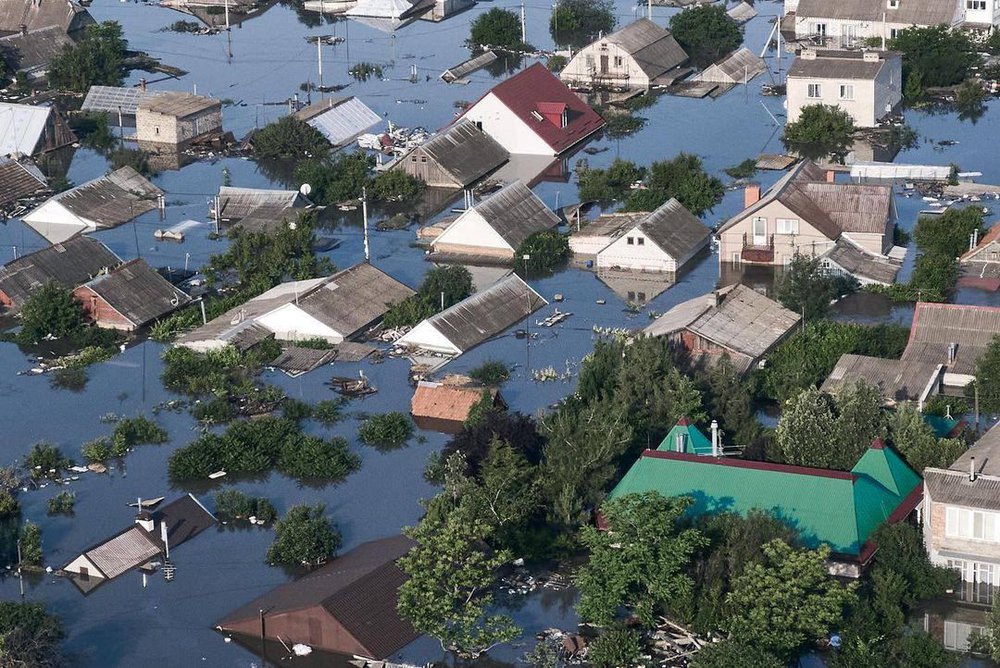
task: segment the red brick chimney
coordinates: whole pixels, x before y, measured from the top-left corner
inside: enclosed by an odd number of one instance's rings
[[[761,193],[760,184],[753,183],[746,186],[744,192],[744,208],[748,208],[758,202],[761,198]]]
[[[834,183],[836,179],[836,172],[832,170],[827,170],[826,173],[826,181],[829,183]]]

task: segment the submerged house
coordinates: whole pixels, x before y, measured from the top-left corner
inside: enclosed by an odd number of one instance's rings
[[[82,305],[85,317],[99,327],[132,332],[190,303],[190,297],[174,286],[142,259],[136,259],[100,274],[75,289],[72,294]]]
[[[283,283],[214,319],[202,326],[179,337],[177,344],[201,352],[223,348],[229,344],[243,351],[267,338],[291,341],[322,339],[331,344],[338,344],[363,333],[378,323],[392,304],[413,295],[414,291],[368,263],[361,263],[328,277]]]
[[[139,101],[135,115],[137,141],[176,150],[222,132],[222,122],[221,101],[212,98],[184,92],[171,91],[160,95],[146,97]]]
[[[515,273],[485,290],[477,293],[419,323],[396,342],[396,347],[450,356],[457,356],[500,334],[548,303]]]
[[[39,195],[48,191],[48,187],[45,176],[31,161],[0,158],[0,207],[11,205],[22,199]]]
[[[211,213],[220,223],[238,225],[245,231],[252,232],[269,231],[280,224],[294,222],[300,213],[313,208],[313,203],[299,191],[244,188],[240,187],[221,186],[217,200],[218,210]]]
[[[509,263],[515,260],[515,252],[525,240],[535,233],[556,228],[561,220],[521,181],[515,181],[463,213],[431,242],[432,257],[448,257],[474,259],[489,262]]]
[[[491,406],[497,408],[506,408],[506,403],[496,388],[488,388],[452,383],[447,379],[443,382],[419,381],[411,400],[411,414],[419,427],[449,433],[457,433],[468,418],[473,408],[485,399],[489,401]]]
[[[135,87],[123,87],[94,85],[89,88],[81,107],[81,111],[96,113],[105,113],[115,117],[119,115],[134,117],[141,103],[153,97],[165,95],[170,91],[149,89],[141,86]]]
[[[744,210],[721,225],[716,233],[720,243],[720,258],[724,261],[782,266],[790,262],[796,253],[815,257],[830,251],[841,237],[849,239],[854,245],[872,255],[885,256],[892,247],[896,213],[891,186],[834,182],[834,173],[824,171],[809,160],[803,160],[762,195],[758,184],[745,187]]]
[[[666,336],[671,344],[689,356],[691,365],[714,364],[725,354],[739,371],[745,373],[757,365],[782,341],[788,336],[800,320],[800,315],[785,308],[778,303],[746,286],[737,284],[679,304],[662,315],[642,331],[648,336]]]
[[[994,336],[1000,334],[1000,307],[996,307],[918,302],[915,308],[907,345],[901,357],[902,361],[918,361],[944,365],[945,369],[942,379],[942,393],[963,396],[966,387],[975,380],[976,364],[986,350]]]
[[[1000,288],[1000,225],[994,225],[978,242],[974,239],[970,240],[970,249],[959,258],[961,273],[961,283],[968,286],[977,287],[995,291]]]
[[[944,365],[932,361],[887,359],[853,354],[843,354],[828,377],[823,383],[820,390],[834,396],[843,389],[861,382],[878,389],[882,396],[884,404],[890,407],[905,401],[915,402],[920,406],[930,398],[939,394],[944,369]]]
[[[466,188],[491,173],[507,161],[511,155],[497,141],[469,121],[459,121],[424,143],[403,154],[392,167],[423,181],[430,187],[457,189]]]
[[[121,259],[100,242],[89,237],[78,235],[64,242],[53,245],[23,256],[0,267],[0,305],[12,311],[18,311],[34,291],[50,281],[68,289],[73,289],[105,271],[121,264]]]
[[[743,47],[708,67],[700,73],[694,76],[691,80],[716,83],[730,87],[748,82],[758,75],[769,70],[763,59],[745,47]]]
[[[555,156],[563,154],[585,141],[604,126],[604,120],[541,63],[536,63],[495,86],[465,110],[461,118],[472,122],[493,138],[510,153]]]
[[[402,617],[397,610],[398,590],[409,579],[396,563],[416,544],[410,538],[399,535],[364,543],[340,556],[324,566],[292,582],[279,586],[232,612],[219,622],[217,628],[224,633],[256,639],[279,639],[288,645],[303,644],[319,650],[379,660],[389,658],[421,635]]]
[[[895,282],[900,266],[886,257],[869,253],[843,236],[835,242],[833,248],[822,256],[822,266],[830,272],[845,276],[850,276],[857,280],[860,285],[879,285],[888,286]]]
[[[695,502],[688,512],[693,516],[730,512],[744,515],[753,510],[769,512],[795,529],[804,545],[812,549],[826,544],[832,551],[829,567],[832,574],[859,578],[862,569],[871,559],[877,547],[869,537],[884,522],[894,523],[906,519],[920,504],[923,490],[920,478],[893,449],[877,438],[849,472],[723,457],[704,454],[704,441],[700,446],[702,452],[692,451],[696,446],[677,452],[677,441],[667,439],[656,450],[645,450],[610,494],[612,499],[629,494],[654,491],[668,497],[690,496]]]
[[[787,74],[787,122],[796,122],[806,106],[821,104],[837,107],[850,115],[857,127],[868,128],[877,126],[880,120],[894,111],[902,101],[902,57],[899,53],[887,51],[849,51],[804,49],[793,62]]]
[[[988,27],[996,23],[992,3],[969,0],[922,0],[918,2],[908,2],[904,0],[852,0],[840,2],[825,0],[786,0],[785,10],[793,27],[795,39],[810,39],[826,46],[845,48],[854,47],[871,38],[889,40],[895,38],[899,32],[911,27],[928,27],[943,25],[952,27],[963,25]]]
[[[78,140],[60,112],[49,106],[35,106],[0,102],[0,156],[25,157],[32,157],[70,145]]]
[[[217,520],[193,495],[188,494],[152,512],[140,510],[133,524],[104,541],[85,549],[59,570],[67,574],[82,593],[87,594],[102,584],[120,576],[135,568],[158,561],[175,548],[217,524]]]
[[[6,64],[9,71],[23,74],[30,80],[43,78],[47,75],[50,62],[67,48],[73,45],[74,41],[61,26],[53,25],[29,31],[18,32],[0,38],[0,56]]]
[[[0,35],[34,31],[52,26],[58,26],[64,33],[74,35],[96,22],[84,7],[70,0],[4,0],[0,5]]]
[[[24,221],[47,238],[93,230],[113,228],[159,207],[163,192],[131,167],[124,166],[106,175],[54,195],[23,217]]]
[[[333,147],[340,148],[349,144],[381,120],[379,116],[360,100],[353,97],[331,97],[300,109],[293,114],[295,118],[305,122],[323,134]]]
[[[646,18],[641,18],[613,33],[599,38],[575,54],[560,73],[562,81],[574,85],[599,86],[647,89],[657,83],[670,83],[676,76],[676,70],[687,61],[688,56],[669,31]]]

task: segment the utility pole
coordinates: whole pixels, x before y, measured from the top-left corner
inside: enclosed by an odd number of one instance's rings
[[[220,198],[217,194],[214,198],[214,206],[215,232],[218,236],[220,232]]]
[[[521,36],[522,44],[526,44],[526,32],[525,15],[525,11],[524,0],[521,0],[520,12],[521,28]]]
[[[647,3],[647,16],[648,20],[652,21],[652,0],[648,0]]]
[[[17,574],[19,582],[20,592],[20,596],[23,601],[25,594],[24,589],[22,569],[21,564],[22,564],[21,539],[18,537],[17,544],[18,566]]]
[[[225,16],[226,28],[227,32],[230,31],[229,5],[229,0],[225,0],[224,7],[225,5]]]
[[[526,373],[530,376],[531,372],[530,363],[530,328],[531,306],[531,290],[527,283],[528,277],[528,262],[530,259],[530,254],[523,254],[524,266],[524,280],[526,288],[526,318],[525,322],[526,358]]]
[[[323,82],[323,74],[322,51],[321,52],[322,37],[317,35],[316,40],[317,49],[318,69],[319,87],[322,96]]]
[[[368,234],[368,220],[367,199],[366,188],[363,187],[362,198],[363,228],[365,261],[370,263],[370,254]]]

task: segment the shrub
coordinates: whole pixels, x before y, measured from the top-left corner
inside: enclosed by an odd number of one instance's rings
[[[607,169],[584,169],[578,173],[579,193],[581,200],[588,201],[593,200],[603,202],[623,201],[630,194],[632,185],[642,180],[645,174],[645,169],[628,160],[616,159]]]
[[[593,641],[588,648],[587,657],[588,663],[599,668],[615,668],[627,666],[635,666],[640,664],[643,650],[643,642],[638,632],[623,626],[617,626],[606,630]]]
[[[113,21],[107,21],[99,24],[87,26],[83,39],[73,45],[66,48],[63,53],[52,59],[48,71],[48,81],[53,88],[85,93],[94,85],[118,86],[122,83],[127,42],[124,38],[120,24]]]
[[[853,120],[847,112],[835,106],[820,104],[803,106],[797,121],[786,124],[781,141],[788,147],[803,153],[818,157],[842,151],[849,145],[856,130]]]
[[[112,450],[110,441],[106,438],[100,438],[84,443],[81,447],[81,453],[86,461],[93,463],[104,463],[112,457]]]
[[[371,183],[371,194],[375,200],[386,202],[397,202],[410,201],[422,192],[426,185],[422,180],[414,177],[401,170],[392,169],[379,173]]]
[[[312,416],[316,421],[325,426],[330,426],[340,421],[343,417],[343,413],[342,408],[347,401],[344,397],[336,399],[321,400],[314,405]]]
[[[33,445],[25,460],[25,466],[32,478],[37,480],[44,477],[58,478],[62,471],[73,465],[72,460],[65,457],[59,448],[46,442],[40,442]]]
[[[47,500],[47,510],[49,515],[54,515],[58,514],[71,515],[73,514],[76,497],[74,493],[69,491],[63,491]]]
[[[138,416],[134,418],[124,418],[118,422],[111,436],[112,456],[120,457],[127,453],[127,451],[137,445],[148,444],[162,444],[168,440],[168,434],[159,424],[143,416]]]
[[[277,462],[278,469],[287,476],[303,479],[341,480],[360,466],[360,458],[350,451],[347,441],[338,437],[327,440],[313,436],[302,436],[299,440],[288,439],[283,443]]]
[[[315,157],[323,156],[329,153],[330,145],[327,139],[317,130],[307,123],[289,115],[253,133],[252,142],[254,157],[267,159]]]
[[[325,507],[321,504],[313,506],[301,505],[292,507],[285,516],[275,523],[275,539],[267,552],[266,561],[272,565],[300,565],[317,566],[322,564],[332,557],[341,544],[341,536],[331,524],[325,515]]]
[[[549,272],[564,263],[569,254],[568,238],[564,235],[552,230],[543,230],[532,234],[520,245],[515,254],[515,266],[519,271],[528,273]],[[526,261],[522,259],[527,255],[530,259]]]
[[[520,50],[531,51],[531,47],[522,41],[520,20],[517,14],[510,10],[494,7],[477,17],[471,24],[469,39],[467,43],[471,48],[488,47],[504,48],[516,51]]]
[[[297,182],[308,183],[312,186],[311,200],[321,205],[331,205],[361,198],[364,188],[372,183],[370,172],[376,161],[365,152],[358,150],[353,152],[342,152],[329,159],[304,161],[296,167],[294,177]]]
[[[297,423],[312,417],[313,407],[308,403],[294,399],[286,398],[282,403],[281,407],[282,411],[282,417]]]
[[[42,566],[43,560],[43,556],[41,538],[41,530],[39,526],[32,522],[28,521],[23,524],[20,535],[21,566],[28,568],[38,568]]]
[[[484,385],[491,386],[501,385],[510,378],[511,368],[507,363],[499,360],[487,360],[469,372],[469,377],[478,382]]]
[[[714,5],[703,5],[686,9],[670,18],[670,28],[674,37],[696,65],[703,67],[718,60],[739,47],[743,40],[742,34],[737,23],[727,15],[725,7]]]
[[[349,75],[357,81],[366,81],[371,78],[382,79],[384,74],[383,67],[377,64],[368,62],[360,62],[350,67],[348,71]]]
[[[959,83],[967,77],[969,70],[979,63],[979,58],[966,32],[942,25],[924,28],[913,27],[898,32],[896,37],[889,41],[888,48],[903,53],[903,76],[907,86],[915,75],[919,78],[920,85],[928,87],[950,86]]]
[[[18,336],[19,341],[26,344],[37,343],[47,336],[62,338],[74,334],[83,328],[84,324],[82,306],[73,297],[71,290],[62,287],[54,282],[49,282],[36,289],[25,302],[21,310],[21,330]]]
[[[276,512],[274,506],[266,497],[253,497],[237,490],[226,490],[215,494],[215,513],[226,521],[247,520],[252,516],[260,522],[267,523],[273,522],[276,517]]]
[[[0,520],[8,519],[17,516],[20,512],[20,506],[16,499],[10,491],[0,491]]]
[[[699,216],[711,209],[721,200],[724,193],[724,187],[721,181],[704,170],[701,159],[692,154],[682,153],[670,160],[655,162],[649,168],[643,188],[632,191],[624,207],[625,211],[653,211],[670,199],[675,198],[693,214]]]
[[[727,175],[734,179],[740,180],[752,178],[757,172],[757,162],[754,158],[749,158],[744,160],[740,163],[724,170]]]
[[[399,412],[390,412],[372,416],[363,422],[359,429],[359,438],[366,444],[382,448],[390,448],[402,446],[411,436],[414,428],[410,419],[406,414]]]
[[[473,288],[471,273],[463,266],[454,265],[433,268],[427,272],[416,294],[390,305],[382,321],[385,327],[411,326],[432,315],[457,303],[472,294]]]

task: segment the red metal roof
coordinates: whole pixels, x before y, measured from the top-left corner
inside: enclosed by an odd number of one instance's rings
[[[581,142],[604,126],[604,120],[541,63],[536,63],[497,85],[490,91],[558,154]],[[553,121],[553,116],[561,116],[565,110],[567,126],[563,127]]]

